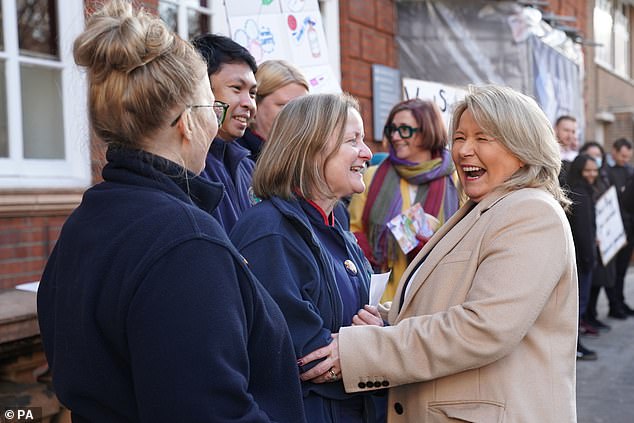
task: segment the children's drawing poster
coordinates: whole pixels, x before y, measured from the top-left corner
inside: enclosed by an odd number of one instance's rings
[[[265,60],[274,59],[287,59],[289,55],[289,46],[287,36],[284,30],[282,19],[282,14],[257,15],[239,16],[229,18],[232,39],[249,50],[258,64]]]
[[[289,41],[291,57],[292,62],[300,66],[313,66],[328,63],[327,46],[321,18],[319,11],[313,11],[315,12],[288,14],[285,19],[287,35]]]
[[[226,5],[227,18],[231,38],[249,50],[259,64],[266,60],[277,59],[287,60],[300,68],[309,81],[311,93],[341,92],[339,83],[330,66],[326,40],[318,0],[227,0]]]
[[[339,93],[341,90],[338,81],[329,65],[320,65],[316,66],[302,67],[302,71],[308,82],[311,94],[320,93]]]
[[[302,12],[315,11],[319,12],[318,0],[280,0],[281,4],[281,11],[284,13],[298,13]]]
[[[264,14],[278,14],[282,12],[281,2],[287,2],[291,0],[249,0],[245,1],[235,0],[227,0],[225,3],[227,12],[229,16],[263,15]]]

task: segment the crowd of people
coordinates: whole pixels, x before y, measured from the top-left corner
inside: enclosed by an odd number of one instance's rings
[[[577,126],[576,118],[565,115],[558,118],[554,128],[560,145],[562,161],[562,171],[560,175],[560,183],[569,191],[573,204],[568,214],[575,242],[579,287],[579,336],[598,337],[601,333],[611,330],[611,326],[600,319],[597,313],[597,302],[602,289],[607,296],[609,307],[607,318],[622,320],[634,315],[633,311],[624,299],[624,281],[634,247],[634,216],[627,206],[627,198],[632,195],[626,192],[627,185],[634,182],[634,167],[629,163],[632,157],[633,145],[628,139],[620,138],[614,141],[610,154],[606,154],[602,145],[595,141],[587,141],[576,150]],[[596,212],[595,206],[597,201],[613,186],[617,194],[622,225],[627,242],[613,257],[603,257],[600,253],[600,240],[597,233]],[[577,345],[577,359],[582,360],[597,360],[597,353],[585,347],[580,339]]]
[[[562,115],[553,126],[533,98],[499,85],[470,86],[455,108],[448,130],[435,102],[416,99],[399,102],[391,110],[383,128],[388,157],[373,166],[358,102],[348,94],[309,94],[309,85],[299,68],[280,59],[257,64],[250,52],[226,36],[204,33],[187,42],[168,29],[163,21],[123,0],[109,0],[89,17],[86,28],[74,43],[75,62],[87,70],[90,123],[94,134],[108,145],[102,182],[86,190],[81,203],[66,221],[42,275],[38,296],[38,314],[45,352],[52,372],[55,391],[76,422],[203,421],[346,423],[485,421],[576,421],[575,360],[597,358],[578,341],[578,334],[594,336],[610,328],[596,316],[596,302],[602,286],[610,301],[609,317],[621,319],[633,314],[623,298],[623,281],[632,251],[630,244],[605,264],[598,251],[595,204],[611,185],[617,188],[626,233],[634,232],[634,205],[624,200],[634,193],[629,140],[615,141],[610,166],[600,144],[585,143],[577,155],[576,120]],[[380,304],[369,305],[373,274],[392,272]]]

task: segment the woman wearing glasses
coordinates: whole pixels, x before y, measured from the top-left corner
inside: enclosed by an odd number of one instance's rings
[[[431,216],[427,222],[436,226],[443,224],[459,207],[459,196],[456,187],[456,173],[447,146],[447,132],[438,107],[433,102],[414,99],[395,104],[388,116],[384,131],[385,136],[389,144],[389,157],[379,165],[368,169],[364,176],[367,188],[365,192],[353,196],[349,207],[350,215],[350,230],[355,234],[363,251],[377,272],[384,272],[391,269],[390,279],[382,300],[387,302],[393,298],[397,283],[411,260],[426,241],[426,235],[417,234],[413,243],[409,241],[409,248],[403,248],[397,239],[398,224],[392,232],[387,223],[416,209],[411,208],[419,204],[425,213]]]
[[[204,167],[206,153],[224,112],[224,105],[214,102],[205,63],[190,44],[171,33],[161,20],[147,13],[135,11],[126,0],[114,0],[95,13],[73,46],[76,63],[86,68],[88,77],[90,122],[95,134],[109,145],[102,182],[87,190],[80,205],[67,220],[44,271],[38,294],[38,315],[45,352],[52,370],[54,388],[61,402],[71,411],[74,422],[154,422],[172,420],[192,422],[267,421],[289,422],[302,421],[303,409],[298,373],[290,335],[280,309],[252,274],[215,219],[210,215],[222,195],[222,187],[198,176]]]

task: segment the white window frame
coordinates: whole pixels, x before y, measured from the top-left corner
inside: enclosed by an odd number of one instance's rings
[[[0,51],[0,58],[5,62],[5,71],[9,152],[9,158],[0,158],[0,189],[47,188],[81,188],[89,186],[91,182],[90,155],[90,142],[86,104],[86,84],[84,75],[74,63],[72,52],[73,41],[84,28],[84,0],[57,0],[57,16],[59,43],[59,59],[53,60],[23,56],[19,53],[17,29],[16,0],[1,0],[3,13],[4,51]],[[60,70],[61,77],[64,155],[64,159],[28,159],[23,157],[23,137],[20,69],[22,64],[27,64]]]
[[[610,23],[609,28],[609,44],[596,47],[595,52],[595,63],[596,63],[622,77],[629,78],[632,72],[630,64],[630,55],[631,35],[630,30],[632,15],[628,8],[627,16],[625,16],[626,22],[617,22],[617,14],[625,7],[629,7],[632,1],[614,0],[603,0],[603,3],[609,4],[611,9],[609,16]],[[594,7],[594,18],[595,40],[601,43],[606,42],[597,36],[597,31],[605,31],[608,22],[604,23],[597,22],[597,15],[601,14],[607,18],[608,11],[600,8],[597,1]],[[617,59],[617,55],[624,55],[621,59]],[[622,65],[617,67],[618,64]]]

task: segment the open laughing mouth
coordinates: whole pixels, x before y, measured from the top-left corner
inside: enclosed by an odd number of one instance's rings
[[[361,166],[352,166],[350,167],[350,171],[361,174],[364,172],[366,167],[363,165],[359,165]]]
[[[463,166],[462,169],[465,175],[467,181],[473,181],[479,179],[486,171],[486,169],[480,167],[474,166]]]

